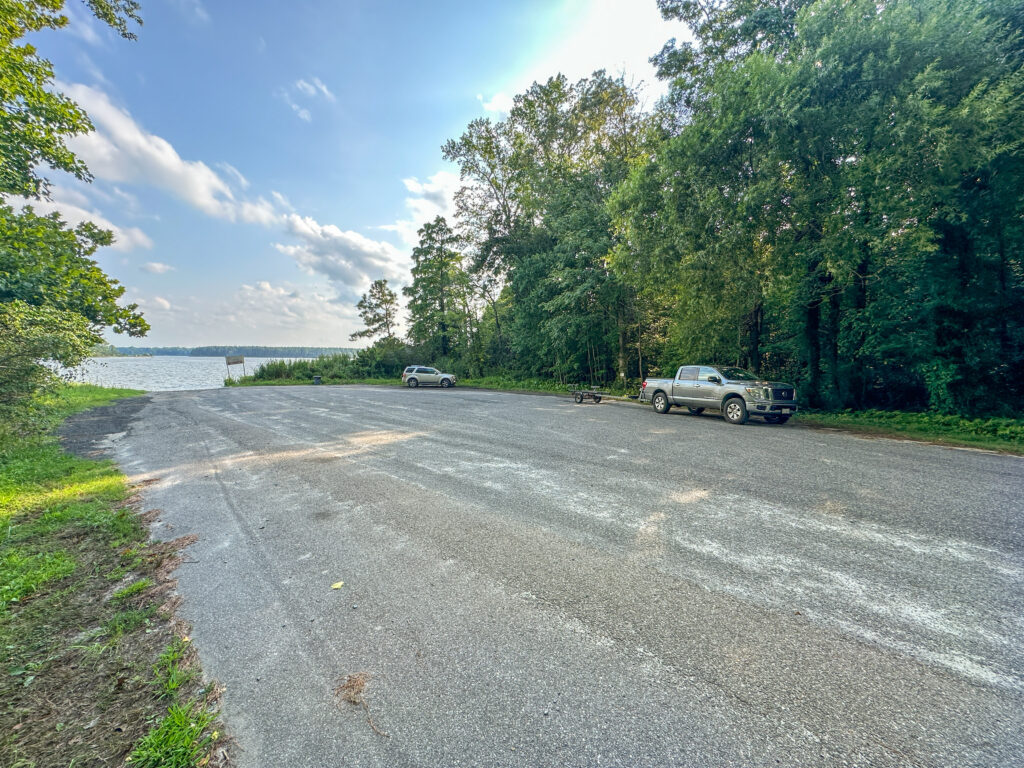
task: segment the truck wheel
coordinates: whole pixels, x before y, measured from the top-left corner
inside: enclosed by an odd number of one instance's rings
[[[444,388],[448,388],[452,385],[450,379],[442,379],[441,383],[441,387]]]
[[[671,406],[665,394],[659,391],[652,397],[652,404],[655,411],[660,414],[668,413]]]
[[[741,397],[730,397],[725,403],[722,408],[722,414],[724,419],[731,424],[740,425],[744,424],[748,420],[748,415],[745,403]]]
[[[412,388],[416,388],[418,385],[418,380],[415,378],[408,378],[407,383],[408,387]]]
[[[691,415],[699,416],[706,410],[702,407],[695,408],[691,407],[688,407],[688,410]]]

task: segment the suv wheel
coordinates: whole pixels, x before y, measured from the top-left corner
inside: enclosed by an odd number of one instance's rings
[[[407,381],[407,386],[411,388],[414,388],[418,386],[418,380],[415,378],[409,378]]]
[[[665,394],[659,391],[652,397],[652,405],[655,411],[660,414],[668,413],[671,406]]]
[[[723,418],[728,422],[732,424],[741,425],[747,421],[748,416],[746,406],[742,398],[738,397],[732,397],[727,400],[723,406],[722,411]]]
[[[446,378],[441,380],[440,384],[442,388],[447,388],[451,387],[451,380]]]

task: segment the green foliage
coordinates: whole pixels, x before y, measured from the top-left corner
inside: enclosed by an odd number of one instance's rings
[[[387,279],[380,279],[373,282],[367,294],[363,295],[357,305],[366,328],[350,335],[350,341],[359,338],[370,338],[383,335],[387,338],[393,338],[398,309],[397,295],[387,287]]]
[[[838,427],[876,434],[930,440],[947,444],[984,448],[1024,455],[1024,419],[1002,418],[969,418],[931,411],[920,413],[871,409],[863,411],[844,411],[833,413],[807,413],[800,416],[802,422],[831,427]]]
[[[9,603],[16,602],[32,594],[43,585],[63,579],[73,573],[75,566],[74,559],[65,551],[31,553],[19,548],[5,548],[0,557],[0,614],[6,611]]]
[[[83,179],[89,179],[88,171],[66,146],[65,138],[93,130],[84,112],[70,100],[54,89],[52,64],[37,54],[35,47],[21,41],[27,34],[46,29],[59,29],[68,25],[68,17],[62,14],[64,0],[5,0],[0,9],[0,115],[0,197],[15,195],[32,198],[45,195],[48,183],[36,173],[37,166],[43,164]],[[133,0],[89,0],[88,4],[96,16],[127,38],[135,37],[129,29],[129,22],[141,23],[138,16],[139,4]]]
[[[0,303],[0,444],[14,436],[45,428],[45,410],[39,397],[58,382],[56,375],[40,360],[56,360],[67,366],[77,365],[83,360],[98,337],[92,331],[87,320],[80,315],[51,308],[31,306],[21,301]]]
[[[165,650],[160,656],[154,667],[155,684],[159,690],[161,697],[176,699],[180,691],[196,679],[197,673],[194,667],[188,663],[190,648],[189,642],[178,636]]]
[[[275,360],[262,364],[250,375],[235,381],[227,380],[231,385],[267,382],[284,383],[288,382],[303,383],[312,382],[314,376],[320,376],[324,383],[355,383],[374,380],[397,380],[406,366],[417,362],[414,350],[393,337],[384,337],[369,347],[357,351],[355,355],[341,354],[321,356],[313,360]]]
[[[206,710],[198,703],[185,705],[175,704],[169,708],[166,716],[140,741],[127,760],[130,765],[142,768],[193,768],[198,765],[200,760],[208,755],[216,739],[216,732],[211,730],[217,715]]]
[[[1017,33],[1008,33],[999,13],[1006,4],[940,0],[876,3],[866,0],[771,3],[746,1],[715,4],[697,26],[700,46],[678,56],[677,95],[687,114],[648,161],[638,164],[614,195],[611,207],[622,244],[615,252],[614,269],[649,302],[669,312],[659,361],[667,365],[681,360],[731,362],[795,381],[808,402],[824,407],[929,407],[949,413],[1015,413],[1024,402],[1024,273],[1017,243],[1021,241],[1020,163],[1022,74]],[[662,10],[681,19],[697,12],[698,3],[665,0]],[[760,26],[768,19],[777,34]]]
[[[153,581],[147,577],[137,580],[130,585],[114,593],[112,600],[116,602],[124,602],[144,592],[154,585]]]
[[[38,410],[35,401],[55,379],[41,361],[50,359],[66,366],[78,364],[91,346],[103,341],[98,332],[105,327],[134,336],[144,335],[149,327],[135,305],[117,306],[125,289],[105,275],[91,258],[99,247],[113,243],[112,235],[88,222],[69,228],[58,214],[38,217],[29,206],[18,212],[3,202],[7,196],[45,197],[49,182],[38,173],[40,166],[61,170],[86,181],[89,177],[87,167],[67,148],[66,139],[93,129],[84,111],[55,89],[52,65],[22,39],[28,34],[67,26],[63,0],[5,0],[0,9],[0,257],[0,440],[38,426]],[[128,25],[140,22],[136,0],[87,0],[92,12],[125,38],[134,38]]]

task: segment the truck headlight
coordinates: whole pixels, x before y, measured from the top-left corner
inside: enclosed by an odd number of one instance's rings
[[[765,400],[770,399],[767,394],[765,388],[761,387],[745,387],[746,392],[754,398],[760,400]]]

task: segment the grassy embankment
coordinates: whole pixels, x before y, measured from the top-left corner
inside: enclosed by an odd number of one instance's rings
[[[128,765],[179,768],[211,764],[217,738],[214,686],[203,687],[195,654],[173,618],[170,575],[183,542],[149,543],[145,524],[134,508],[133,490],[112,463],[86,460],[63,453],[53,435],[0,444],[0,647],[4,648],[0,682],[0,764],[14,768],[41,766]],[[140,392],[72,385],[47,402],[52,428],[72,413]]]
[[[821,412],[806,412],[798,414],[795,422],[820,427],[834,428],[864,434],[929,442],[945,445],[985,449],[1024,456],[1024,419],[998,418],[968,418],[931,412],[914,412],[867,410],[829,413]]]

